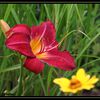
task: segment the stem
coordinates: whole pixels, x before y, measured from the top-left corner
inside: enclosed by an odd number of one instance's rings
[[[44,95],[47,96],[46,90],[42,79],[40,74],[37,76],[39,76],[40,82],[44,92]]]
[[[20,70],[20,74],[18,83],[18,87],[17,96],[21,96],[22,92],[22,80],[23,68],[23,63],[21,59],[20,60],[20,66],[21,64]]]

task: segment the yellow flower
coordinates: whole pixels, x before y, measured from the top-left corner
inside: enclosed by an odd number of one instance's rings
[[[94,87],[94,85],[99,79],[95,77],[97,76],[92,76],[90,79],[90,75],[86,74],[85,70],[81,68],[81,69],[78,70],[76,74],[77,75],[72,76],[71,80],[68,79],[63,77],[64,78],[57,78],[53,80],[55,81],[52,81],[60,86],[60,90],[66,93],[67,92],[75,93],[79,91],[84,89],[89,90]]]

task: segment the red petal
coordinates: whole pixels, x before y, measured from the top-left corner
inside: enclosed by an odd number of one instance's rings
[[[7,32],[6,33],[7,36],[9,36],[13,33],[17,33],[15,32],[20,33],[21,33],[29,35],[31,34],[31,29],[25,24],[18,24],[13,27]]]
[[[56,35],[55,32],[56,34],[55,28],[52,22],[51,21],[47,21],[42,23],[38,26],[33,26],[32,29],[32,37],[34,38],[38,36],[43,38],[42,39],[44,43],[45,46],[50,45],[55,39]]]
[[[26,56],[27,56],[33,57],[33,52],[32,54],[31,48],[29,44],[30,42],[30,38],[25,34],[19,33],[15,33],[13,34],[7,39],[5,43],[7,47],[11,49],[12,50],[13,50],[17,51]]]
[[[43,61],[49,65],[54,66],[63,70],[71,70],[75,68],[75,64],[74,59],[70,54],[68,51],[65,51],[61,52],[56,49],[52,50],[46,53],[49,54],[46,56],[49,56],[45,59],[42,59]]]
[[[24,67],[33,72],[36,74],[40,73],[44,68],[44,64],[39,60],[36,58],[27,58],[24,64]]]

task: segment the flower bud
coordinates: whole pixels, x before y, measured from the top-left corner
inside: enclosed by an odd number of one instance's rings
[[[0,26],[2,30],[3,31],[5,36],[7,36],[6,33],[10,28],[10,27],[4,20],[0,20]]]

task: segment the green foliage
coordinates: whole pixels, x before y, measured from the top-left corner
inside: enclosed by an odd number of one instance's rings
[[[98,4],[0,4],[0,19],[4,19],[11,27],[15,25],[20,23],[27,24],[31,27],[32,25],[36,25],[49,19],[54,23],[56,29],[56,33],[58,42],[62,41],[64,37],[64,39],[59,48],[59,49],[63,50],[67,49],[74,57],[76,62],[77,67],[75,70],[71,71],[66,71],[66,72],[59,69],[57,69],[51,66],[46,65],[44,70],[41,74],[37,75],[33,74],[35,73],[30,72],[23,67],[22,82],[21,81],[22,86],[20,95],[23,96],[43,96],[41,95],[48,96],[60,96],[62,95],[58,87],[53,83],[53,79],[58,77],[65,76],[69,78],[71,77],[71,75],[75,73],[78,68],[83,67],[85,68],[88,73],[93,74],[99,77],[100,77],[99,72],[100,74],[100,5]],[[20,63],[17,55],[16,52],[12,51],[7,48],[6,47],[4,43],[5,39],[1,30],[0,31],[0,95],[3,96],[16,96],[19,88],[19,92],[20,90],[18,80],[20,77]],[[100,84],[97,85],[100,86]]]

